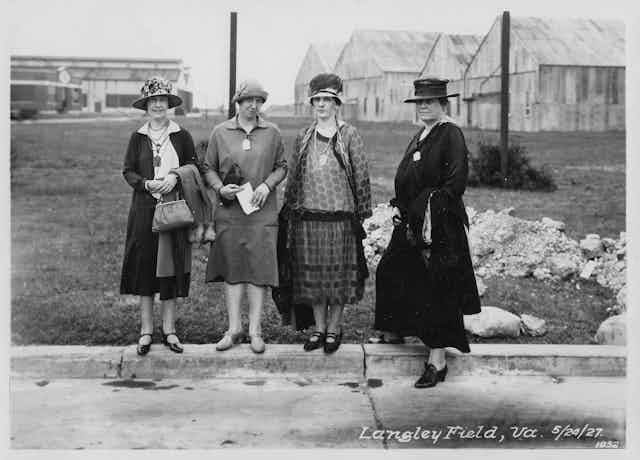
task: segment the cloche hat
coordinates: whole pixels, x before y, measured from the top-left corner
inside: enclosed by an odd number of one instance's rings
[[[322,73],[315,76],[309,83],[309,96],[310,102],[317,97],[330,97],[334,99],[338,105],[342,105],[343,101],[341,95],[343,88],[342,80],[338,75],[330,73]]]
[[[428,77],[420,79],[414,81],[414,97],[404,100],[405,103],[414,103],[423,100],[444,98],[445,97],[454,97],[459,95],[459,93],[447,94],[447,84],[450,80],[434,77]]]
[[[265,91],[263,87],[258,81],[251,79],[243,81],[239,84],[237,88],[234,96],[232,100],[234,102],[239,102],[245,99],[254,97],[263,99],[263,102],[266,102],[269,93]]]
[[[178,96],[172,93],[173,87],[172,83],[168,80],[160,76],[154,76],[145,81],[145,82],[141,89],[141,97],[133,102],[132,107],[147,111],[147,102],[149,98],[156,96],[164,96],[168,98],[168,108],[173,108],[182,104],[182,99]]]

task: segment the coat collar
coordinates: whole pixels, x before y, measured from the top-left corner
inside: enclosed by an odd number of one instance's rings
[[[171,134],[177,132],[181,130],[180,126],[172,120],[169,120],[169,124],[167,134]],[[149,127],[149,121],[147,121],[139,128],[137,132],[144,135],[148,135]]]
[[[238,115],[237,115],[223,122],[223,126],[227,129],[232,130],[244,130],[239,124],[238,119]],[[267,128],[268,126],[267,122],[259,115],[257,115],[257,123],[256,128]]]

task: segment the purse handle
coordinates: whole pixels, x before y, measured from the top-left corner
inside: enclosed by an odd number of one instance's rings
[[[182,193],[180,185],[178,182],[172,191],[176,190],[176,200],[172,200],[175,201],[182,199]],[[171,202],[164,199],[165,194],[161,194],[158,203],[164,203]]]

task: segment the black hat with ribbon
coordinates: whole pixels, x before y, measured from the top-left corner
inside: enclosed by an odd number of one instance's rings
[[[459,93],[447,94],[447,84],[450,80],[430,77],[419,79],[414,81],[414,97],[404,100],[405,103],[415,103],[422,100],[437,99],[459,96]]]
[[[322,73],[315,76],[309,83],[309,94],[310,102],[312,102],[314,98],[323,97],[331,97],[336,101],[337,105],[341,105],[343,102],[341,96],[343,88],[342,80],[338,75],[329,73]]]

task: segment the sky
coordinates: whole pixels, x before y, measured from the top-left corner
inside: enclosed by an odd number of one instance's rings
[[[268,104],[288,104],[293,102],[293,88],[296,74],[310,43],[319,42],[346,42],[354,29],[408,30],[470,34],[485,34],[497,16],[507,8],[513,16],[578,17],[624,19],[631,9],[629,0],[583,0],[579,1],[539,0],[458,0],[454,3],[419,0],[326,0],[322,1],[290,0],[185,0],[181,2],[162,0],[9,0],[5,6],[8,15],[7,50],[9,54],[67,56],[153,58],[181,58],[191,69],[195,105],[201,107],[217,107],[227,101],[229,66],[229,12],[238,12],[238,81],[252,77],[261,82],[270,94]]]

